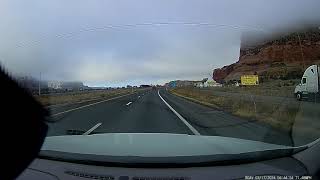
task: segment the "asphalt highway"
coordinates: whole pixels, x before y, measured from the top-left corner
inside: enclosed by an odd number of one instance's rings
[[[274,128],[267,124],[255,121],[251,121],[231,115],[225,112],[210,108],[171,94],[164,89],[154,89],[126,95],[108,100],[97,100],[57,107],[52,107],[51,114],[53,122],[49,123],[49,129],[48,136],[56,136],[77,133],[81,134],[106,133],[169,133],[195,135],[222,136],[253,140],[276,144],[293,145],[291,134]]]

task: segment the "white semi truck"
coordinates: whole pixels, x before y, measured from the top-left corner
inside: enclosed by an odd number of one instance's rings
[[[320,95],[319,93],[320,87],[320,66],[318,65],[310,65],[305,71],[302,77],[300,84],[295,87],[295,91],[294,92],[296,99],[300,101],[301,100],[304,98],[318,98],[316,97]]]

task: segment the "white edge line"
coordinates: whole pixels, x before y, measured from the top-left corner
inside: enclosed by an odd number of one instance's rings
[[[133,103],[131,102],[129,102],[125,105],[128,106]]]
[[[119,96],[112,98],[101,101],[94,103],[83,106],[76,108],[65,111],[51,115],[51,117],[52,117],[63,114],[77,110],[87,107],[102,103],[108,101],[109,101],[120,98],[126,96],[134,94],[132,92],[131,94],[127,94],[125,95]]]
[[[97,124],[83,134],[84,135],[88,135],[96,129],[101,125],[103,124],[101,123],[99,123]]]
[[[202,135],[190,124],[176,111],[162,98],[159,92],[159,91],[158,89],[158,94],[160,98],[169,108],[177,117],[178,115],[178,117],[191,131],[196,135]]]

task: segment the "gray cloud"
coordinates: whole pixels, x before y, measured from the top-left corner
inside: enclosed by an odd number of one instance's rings
[[[258,0],[239,1],[235,0],[223,1],[184,1],[180,0],[154,1],[97,1],[81,1],[77,0],[65,1],[47,1],[33,0],[28,2],[14,1],[0,1],[0,8],[0,60],[11,72],[35,76],[42,72],[44,79],[61,80],[73,80],[82,81],[90,85],[117,85],[151,83],[161,83],[173,79],[199,79],[210,74],[213,68],[219,67],[236,61],[239,54],[241,31],[257,31],[272,32],[282,30],[288,27],[300,27],[309,24],[319,25],[320,15],[317,9],[320,5],[319,0],[276,0],[262,1]],[[193,23],[200,23],[200,25],[186,24],[180,22]],[[172,24],[158,24],[168,22]],[[152,25],[146,23],[155,23]]]

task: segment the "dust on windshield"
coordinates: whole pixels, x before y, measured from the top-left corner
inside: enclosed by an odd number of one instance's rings
[[[1,26],[0,59],[1,65],[8,70],[19,84],[24,87],[50,112],[48,136],[85,135],[112,133],[158,133],[229,137],[287,146],[300,146],[311,142],[320,137],[320,33],[319,24],[313,23],[320,16],[313,12],[316,5],[308,3],[301,5],[301,13],[296,13],[291,5],[285,4],[286,8],[275,8],[273,14],[262,12],[252,15],[252,20],[241,10],[232,8],[222,3],[230,12],[220,12],[212,1],[210,7],[204,3],[187,4],[177,13],[177,5],[168,8],[168,14],[164,14],[162,3],[155,7],[148,3],[140,5],[149,9],[144,12],[135,7],[127,11],[120,11],[129,4],[111,3],[116,9],[102,10],[98,3],[86,4],[78,4],[74,11],[74,15],[70,15],[71,4],[66,4],[57,16],[55,9],[38,10],[44,13],[40,18],[29,4],[25,6],[24,13],[20,13],[21,7],[6,2],[7,11],[0,12],[5,20]],[[257,11],[257,6],[252,0],[238,5],[242,7],[252,7],[253,11]],[[240,17],[237,23],[233,20],[233,9]],[[272,1],[266,9],[274,8],[276,1]],[[285,11],[293,16],[278,16]],[[52,9],[61,7],[55,3],[51,3]],[[302,16],[311,23],[301,23]],[[81,10],[87,6],[92,7],[89,11]],[[39,7],[49,7],[45,2]],[[278,3],[279,7],[284,7],[283,3]],[[109,15],[118,13],[118,17]]]

